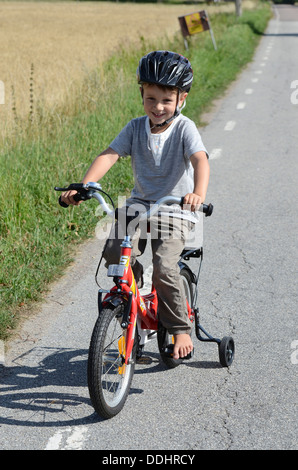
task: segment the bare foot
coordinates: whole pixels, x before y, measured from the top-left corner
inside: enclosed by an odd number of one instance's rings
[[[174,340],[175,340],[173,352],[173,358],[176,359],[182,358],[186,356],[191,352],[193,348],[193,344],[191,338],[189,334],[182,334],[184,333],[180,334],[174,335]]]

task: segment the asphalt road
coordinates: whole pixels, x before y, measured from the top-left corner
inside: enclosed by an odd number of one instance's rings
[[[137,366],[130,395],[122,412],[112,420],[103,421],[96,416],[90,404],[86,382],[86,363],[89,341],[96,316],[96,289],[94,274],[102,244],[96,240],[82,246],[82,253],[57,285],[53,287],[39,313],[25,323],[5,354],[5,363],[0,372],[0,449],[23,450],[57,449],[179,451],[191,456],[193,450],[282,449],[298,449],[297,395],[298,339],[296,304],[297,282],[297,179],[298,89],[298,7],[280,6],[261,41],[253,61],[241,75],[215,110],[209,123],[201,132],[205,144],[210,151],[211,179],[207,198],[215,205],[214,215],[204,222],[204,257],[200,286],[200,305],[202,324],[215,336],[233,335],[236,345],[235,361],[229,369],[221,368],[218,362],[217,345],[195,342],[195,358],[173,370],[168,370],[160,363],[156,343],[152,341],[147,352],[151,363]]]

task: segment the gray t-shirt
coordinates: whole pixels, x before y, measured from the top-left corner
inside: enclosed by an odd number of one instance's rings
[[[188,118],[180,114],[172,123],[167,130],[160,134],[151,135],[148,117],[145,116],[131,120],[109,146],[122,157],[131,156],[135,185],[131,193],[131,199],[150,204],[167,195],[181,197],[194,190],[194,176],[193,167],[190,161],[191,155],[199,151],[203,151],[207,153],[196,125]],[[155,152],[151,148],[154,143],[152,136],[161,138],[159,144],[163,150]],[[181,216],[185,212],[178,208],[177,209]]]
[[[196,152],[203,151],[207,153],[196,125],[188,118],[180,114],[173,122],[165,132],[157,135],[163,140],[163,134],[171,131],[164,141],[161,158],[157,161],[154,157],[150,145],[150,140],[146,126],[147,115],[142,117],[131,120],[111,143],[110,147],[122,157],[131,156],[132,167],[134,176],[135,185],[131,193],[131,197],[151,203],[167,195],[178,196],[182,196],[193,191],[194,186],[193,173],[193,168],[189,157]]]

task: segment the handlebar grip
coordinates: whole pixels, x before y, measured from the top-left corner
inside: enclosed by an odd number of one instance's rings
[[[202,204],[200,210],[204,213],[206,217],[211,216],[213,211],[213,206],[210,202],[207,206],[207,204]],[[180,206],[183,207],[184,201],[184,197],[181,197]]]
[[[61,195],[58,200],[59,205],[64,208],[66,208],[70,206],[61,200]],[[73,198],[74,198],[74,200],[78,202],[78,201],[82,200],[82,199],[79,193],[75,194]]]
[[[69,205],[65,203],[61,200],[61,195],[58,200],[59,205],[64,208],[70,207],[69,206]]]
[[[203,204],[203,213],[204,213],[206,217],[211,216],[213,211],[213,206],[211,203],[207,205],[205,204]]]

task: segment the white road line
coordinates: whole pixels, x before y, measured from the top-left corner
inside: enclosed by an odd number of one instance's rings
[[[51,436],[44,450],[82,450],[85,441],[87,437],[88,426],[75,426],[74,428],[68,427],[62,430],[58,430],[53,436]],[[65,434],[69,434],[66,440],[65,446],[62,448],[62,442]]]
[[[45,450],[59,450],[62,439],[62,432],[65,432],[65,430],[59,430],[52,436],[50,438],[45,448]]]
[[[255,74],[261,74],[264,72],[262,70],[259,70],[255,71]]]
[[[81,450],[83,447],[84,442],[86,439],[87,430],[88,430],[87,426],[76,426],[71,434],[67,439],[66,445],[64,449],[67,450]]]
[[[259,80],[259,78],[255,77],[254,77],[250,80],[254,83],[257,83]]]
[[[245,108],[246,107],[246,103],[244,102],[240,102],[238,103],[236,108],[239,110],[241,110]]]
[[[226,131],[232,131],[234,128],[236,124],[236,122],[234,121],[228,121],[225,126],[224,129]]]
[[[253,93],[253,89],[249,88],[248,88],[245,90],[245,94],[248,95],[249,95]]]
[[[217,148],[213,149],[209,155],[209,158],[210,160],[217,159],[221,158],[222,153],[222,149],[220,148]]]

